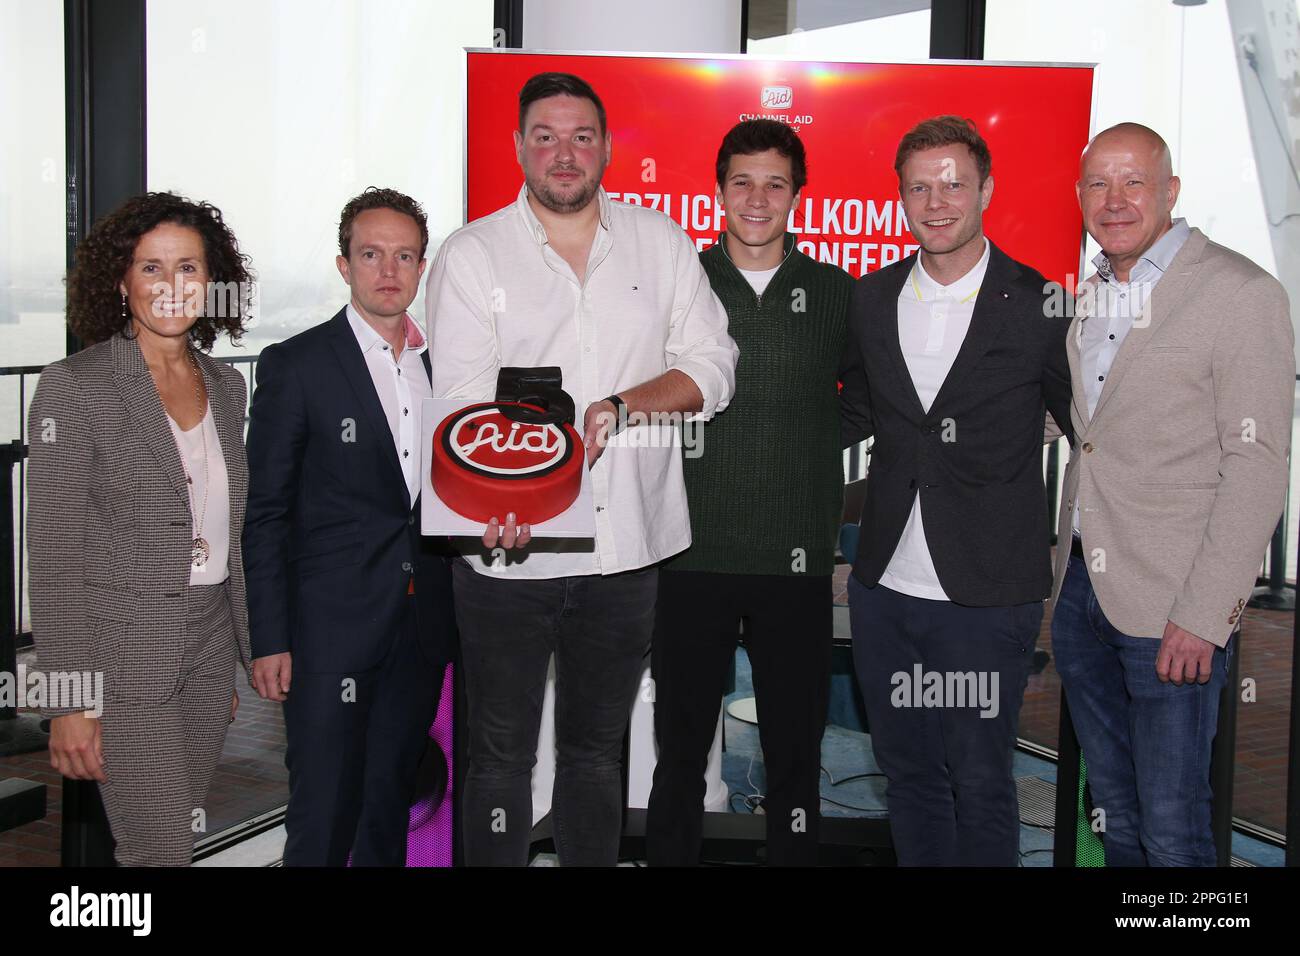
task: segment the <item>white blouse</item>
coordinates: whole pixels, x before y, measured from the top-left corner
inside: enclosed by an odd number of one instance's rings
[[[201,535],[208,542],[209,556],[203,566],[191,568],[190,585],[211,585],[223,583],[229,577],[230,511],[228,475],[210,404],[201,423],[188,431],[182,431],[169,414],[168,419],[185,471],[191,482],[189,486],[194,537]],[[205,480],[205,453],[207,460]]]

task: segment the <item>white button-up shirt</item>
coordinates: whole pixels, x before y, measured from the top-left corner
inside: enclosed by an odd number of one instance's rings
[[[908,280],[899,294],[897,319],[900,345],[912,382],[923,408],[928,412],[945,380],[969,330],[978,292],[983,282],[990,256],[990,247],[986,238],[983,256],[972,269],[949,285],[942,286],[926,272],[918,255]],[[920,492],[915,496],[908,520],[891,560],[879,582],[894,591],[929,600],[948,600],[937,575],[927,543],[922,518]]]
[[[427,350],[427,343],[418,326],[408,314],[404,317],[405,343],[400,356],[395,359],[391,346],[349,304],[346,311],[347,317],[361,350],[389,425],[398,459],[403,471],[412,505],[419,496],[422,483],[419,424],[423,399],[432,397],[430,382],[421,355]]]
[[[1155,242],[1131,269],[1127,283],[1118,280],[1104,251],[1094,256],[1093,263],[1098,271],[1090,290],[1093,303],[1080,307],[1083,314],[1077,328],[1082,384],[1090,416],[1094,413],[1114,361],[1135,321],[1144,311],[1152,291],[1190,235],[1190,228],[1183,217],[1173,220],[1172,227]],[[1079,533],[1079,507],[1077,501],[1072,516],[1072,531]]]
[[[473,401],[493,400],[500,367],[559,366],[564,390],[574,399],[579,434],[587,406],[675,369],[691,377],[704,398],[700,417],[708,418],[725,408],[733,395],[737,347],[727,333],[727,317],[700,264],[694,243],[676,223],[658,211],[611,201],[602,188],[598,191],[599,222],[582,283],[562,256],[549,245],[545,229],[528,204],[526,185],[513,203],[454,232],[443,244],[429,270],[426,304],[435,396]],[[678,428],[673,425],[632,425],[613,438],[591,472],[596,534],[594,540],[537,539],[502,562],[466,554],[475,569],[512,578],[540,579],[599,573],[610,574],[648,566],[689,547],[691,540]]]

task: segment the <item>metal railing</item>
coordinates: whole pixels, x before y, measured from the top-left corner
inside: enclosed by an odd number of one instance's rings
[[[0,547],[9,548],[14,557],[15,577],[11,592],[9,582],[0,583],[7,595],[2,605],[8,610],[12,607],[14,633],[19,641],[30,640],[30,634],[25,625],[25,606],[22,598],[26,556],[25,527],[26,460],[28,452],[26,429],[27,409],[38,378],[44,366],[13,366],[0,368],[0,382],[17,378],[17,426],[14,433],[17,437],[0,446],[0,465],[10,477],[14,468],[18,468],[18,480],[14,484],[16,500],[16,514],[0,517]],[[8,593],[13,595],[12,606],[7,598]]]

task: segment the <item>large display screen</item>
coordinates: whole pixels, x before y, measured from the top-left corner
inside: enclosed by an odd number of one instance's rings
[[[789,224],[804,252],[859,275],[898,260],[916,249],[902,210],[893,160],[900,137],[919,121],[943,113],[971,118],[990,146],[995,191],[984,221],[986,233],[1004,252],[1039,269],[1048,278],[1066,281],[1080,271],[1082,224],[1074,190],[1079,156],[1089,137],[1093,75],[1091,67],[968,64],[883,64],[776,60],[470,51],[467,56],[466,211],[471,221],[514,201],[523,180],[511,138],[518,125],[518,92],[529,76],[546,71],[573,72],[588,81],[605,103],[614,152],[603,182],[612,198],[660,209],[682,225],[703,249],[725,228],[725,215],[715,202],[715,159],[723,135],[740,120],[766,116],[791,125],[804,140],[810,177]]]

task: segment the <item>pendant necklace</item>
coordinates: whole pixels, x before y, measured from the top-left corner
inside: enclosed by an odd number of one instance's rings
[[[210,557],[210,547],[202,532],[206,511],[209,483],[208,458],[205,423],[207,412],[201,385],[203,379],[192,350],[189,354],[195,377],[195,392],[199,405],[205,410],[199,426],[203,450],[203,467],[204,483],[203,502],[194,528],[191,552],[193,568],[202,568]],[[194,514],[193,479],[185,467],[192,515]]]

